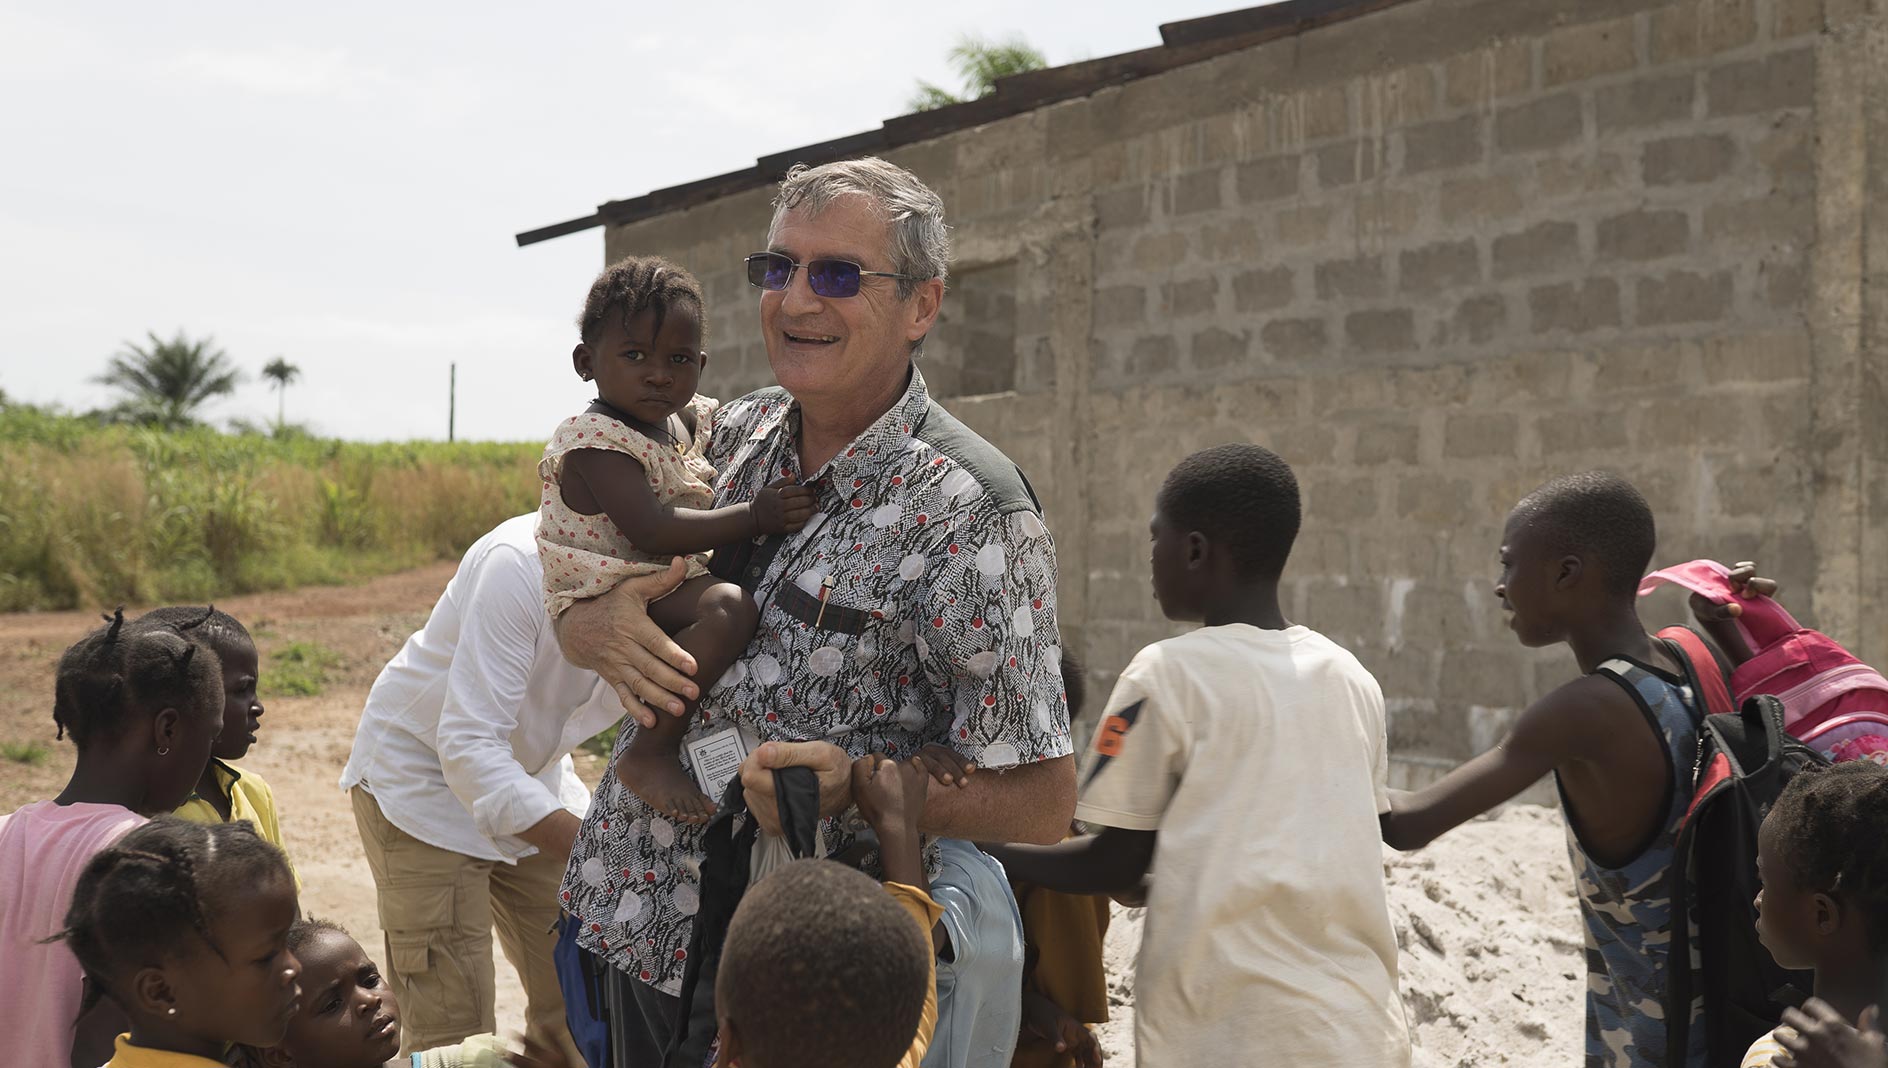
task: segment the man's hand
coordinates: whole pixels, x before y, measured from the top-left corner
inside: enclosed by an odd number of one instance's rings
[[[677,557],[667,572],[628,579],[601,596],[575,602],[555,621],[556,636],[565,658],[575,666],[596,672],[615,689],[629,715],[642,727],[654,727],[658,708],[680,717],[685,711],[684,701],[699,697],[699,687],[686,677],[696,671],[696,661],[648,617],[648,604],[678,587],[686,577],[686,561]]]
[[[1023,992],[1022,1035],[1053,1043],[1056,1052],[1070,1054],[1078,1068],[1102,1068],[1103,1058],[1098,1041],[1090,1030],[1047,997],[1026,987]]]
[[[568,858],[581,824],[580,818],[568,811],[560,808],[525,830],[518,832],[517,837],[539,850],[540,854],[551,857]]]
[[[1794,1030],[1778,1032],[1777,1039],[1787,1052],[1773,1061],[1776,1068],[1881,1068],[1888,1063],[1888,1055],[1884,1055],[1884,1035],[1878,1028],[1879,1014],[1874,1005],[1864,1010],[1858,1022],[1859,1028],[1850,1026],[1835,1009],[1820,999],[1810,998],[1801,1009],[1785,1009],[1783,1023]]]
[[[740,774],[749,811],[763,832],[777,836],[783,834],[778,817],[778,803],[772,771],[778,768],[799,766],[813,768],[820,785],[820,816],[825,817],[841,813],[852,804],[852,759],[842,748],[827,742],[787,742],[771,741],[759,746],[743,763]]]
[[[815,492],[791,479],[779,479],[757,492],[750,505],[757,530],[761,534],[793,533],[802,529],[812,516],[815,504]]]

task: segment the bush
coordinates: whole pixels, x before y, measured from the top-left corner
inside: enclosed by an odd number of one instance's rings
[[[0,611],[59,609],[216,598],[244,592],[355,579],[456,556],[499,521],[536,508],[538,443],[352,443],[297,434],[224,434],[204,426],[172,431],[102,424],[97,420],[16,406],[0,408]]]

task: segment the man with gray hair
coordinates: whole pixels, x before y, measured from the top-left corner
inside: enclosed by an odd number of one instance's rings
[[[756,639],[701,704],[684,753],[688,761],[736,753],[751,812],[764,831],[778,833],[772,767],[811,766],[821,782],[822,849],[835,856],[853,845],[849,764],[870,752],[908,758],[925,745],[944,745],[975,768],[948,785],[933,781],[923,821],[927,834],[951,839],[1053,843],[1064,837],[1074,810],[1075,780],[1056,623],[1054,550],[1033,492],[1013,462],[931,401],[915,356],[938,316],[950,252],[941,199],[911,173],[879,159],[793,168],[780,188],[766,250],[746,258],[771,367],[778,383],[722,408],[708,454],[718,473],[716,506],[740,503],[777,478],[790,477],[816,490],[815,516],[799,533],[759,538],[717,551],[713,571],[748,588],[763,610]],[[700,829],[662,819],[612,777],[605,778],[577,840],[561,894],[585,949],[608,964],[606,986],[627,987],[642,1020],[611,1020],[613,1031],[643,1030],[615,1041],[617,1068],[640,1063],[669,1038],[699,895]],[[635,720],[646,726],[696,695],[690,658],[647,619],[646,604],[680,579],[674,568],[572,607],[557,624],[565,655],[616,684]],[[969,923],[949,936],[970,940],[980,913],[1008,923],[1007,908],[945,878],[937,894],[961,893]],[[972,862],[963,882],[1001,881]],[[681,1064],[698,1065],[706,1051],[683,1047]],[[943,950],[968,964],[975,946]],[[1015,1038],[1015,1015],[996,1026]]]

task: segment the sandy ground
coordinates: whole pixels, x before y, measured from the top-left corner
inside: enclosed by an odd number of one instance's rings
[[[1583,1026],[1580,935],[1559,816],[1551,810],[1520,806],[1460,829],[1424,851],[1404,856],[1385,849],[1384,864],[1401,957],[1402,990],[1421,1068],[1456,1065],[1543,1068],[1577,1061]],[[380,668],[424,618],[454,568],[445,563],[353,586],[234,598],[221,604],[256,631],[266,670],[270,652],[290,641],[312,641],[340,655],[341,665],[319,697],[270,699],[259,743],[241,764],[267,778],[277,796],[285,838],[304,879],[303,910],[344,924],[373,953],[380,944],[371,878],[362,859],[348,799],[336,788],[366,691]],[[57,793],[71,770],[72,748],[54,740],[50,714],[54,663],[62,650],[98,621],[94,613],[0,615],[0,742],[41,741],[53,751],[37,765],[0,761],[0,812]],[[1138,910],[1118,910],[1108,949],[1115,1015],[1100,1031],[1113,1068],[1132,1068],[1132,963],[1142,929]],[[514,1033],[520,1025],[522,997],[515,975],[501,957],[497,964],[500,1030]],[[580,753],[579,773],[594,783],[602,763]]]

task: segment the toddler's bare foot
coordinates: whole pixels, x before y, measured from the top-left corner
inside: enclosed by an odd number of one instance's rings
[[[619,759],[614,771],[618,779],[640,799],[668,818],[691,824],[707,823],[717,807],[698,787],[692,776],[680,766],[679,753],[657,744],[641,745],[646,735],[632,742]]]

